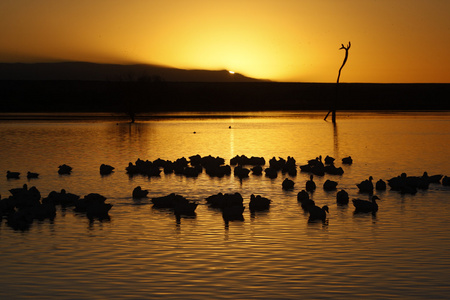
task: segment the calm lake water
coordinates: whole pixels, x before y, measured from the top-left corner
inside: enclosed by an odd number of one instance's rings
[[[4,219],[0,224],[0,299],[289,299],[448,299],[450,295],[450,188],[436,183],[412,196],[394,191],[377,192],[379,207],[377,214],[355,214],[353,205],[341,206],[336,205],[336,192],[325,192],[322,186],[326,179],[338,181],[338,190],[345,189],[352,198],[368,199],[367,195],[359,194],[356,184],[369,177],[386,180],[401,174],[420,176],[425,172],[450,176],[450,112],[390,113],[338,113],[337,125],[322,120],[326,112],[261,112],[255,113],[164,114],[151,116],[134,124],[107,115],[95,116],[70,115],[71,119],[31,120],[35,115],[20,116],[26,120],[14,120],[17,116],[1,115],[11,119],[0,121],[0,175],[0,193],[3,198],[10,196],[9,190],[26,184],[37,187],[44,198],[51,191],[64,189],[80,196],[100,192],[112,206],[109,220],[90,222],[84,214],[58,208],[54,221],[34,221],[28,231],[14,231]],[[124,168],[139,158],[145,160],[186,158],[197,154],[223,157],[228,165],[232,157],[240,155],[265,157],[267,166],[271,157],[295,157],[298,166],[317,156],[331,155],[344,170],[344,175],[314,176],[318,188],[312,196],[318,206],[329,205],[327,222],[308,222],[308,217],[297,201],[296,194],[304,188],[310,174],[300,172],[294,177],[279,173],[276,179],[252,175],[242,181],[232,175],[214,179],[204,172],[196,178],[161,173],[160,177],[128,176]],[[206,206],[205,197],[219,193],[240,193],[244,199],[244,221],[232,221],[226,227],[220,212]],[[181,219],[178,223],[172,212],[152,208],[151,198],[177,193],[191,200],[199,201],[195,217]],[[269,211],[252,214],[247,210],[251,194],[258,194],[273,200]],[[137,185],[149,190],[149,199],[133,200],[131,192]],[[109,176],[99,176],[99,166],[103,163],[113,165],[117,169]],[[56,172],[62,163],[74,167],[71,175],[61,176]],[[293,191],[284,191],[280,185],[287,176],[296,183]],[[6,170],[22,172],[21,179],[6,179]],[[26,180],[26,171],[41,173],[38,179]],[[341,159],[351,154],[353,165],[341,165]]]

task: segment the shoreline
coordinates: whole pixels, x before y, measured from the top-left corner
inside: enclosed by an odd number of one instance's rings
[[[281,111],[242,111],[238,112],[222,111],[211,111],[181,112],[177,111],[169,112],[142,113],[136,115],[136,123],[148,121],[182,119],[221,119],[270,118],[279,117],[296,118],[323,119],[327,112],[326,110],[304,110],[300,111],[285,110]],[[0,113],[0,122],[16,121],[18,122],[37,121],[48,122],[69,121],[80,122],[84,121],[101,122],[124,122],[129,123],[130,119],[128,115],[122,113],[94,112],[22,112]],[[380,118],[400,117],[405,116],[409,117],[413,116],[418,118],[429,117],[450,117],[450,110],[343,110],[337,112],[338,118],[343,119],[366,118],[371,118],[375,117]]]
[[[278,111],[329,110],[338,96],[338,110],[397,110],[402,111],[421,110],[450,110],[450,84],[390,84],[340,83],[338,92],[335,83],[297,83],[275,82],[152,82],[66,81],[14,81],[2,80],[0,84],[0,112],[5,113],[9,112],[24,113],[52,112],[65,113],[76,112],[93,113],[97,112],[120,113],[144,113],[167,112],[223,111],[232,112],[259,111]]]

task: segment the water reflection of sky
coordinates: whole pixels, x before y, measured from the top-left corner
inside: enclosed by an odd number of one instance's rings
[[[376,215],[354,214],[353,206],[336,206],[335,192],[326,192],[321,187],[326,179],[339,181],[338,188],[347,190],[351,197],[368,198],[358,193],[356,184],[369,177],[388,179],[403,172],[413,175],[447,173],[450,169],[446,148],[450,142],[450,116],[446,114],[429,115],[359,114],[355,117],[339,118],[337,125],[323,121],[320,113],[304,118],[281,112],[277,117],[261,114],[256,117],[163,118],[130,124],[125,122],[59,122],[9,121],[0,123],[0,137],[3,145],[0,149],[0,171],[35,171],[41,174],[40,180],[0,180],[0,194],[5,198],[9,190],[25,183],[36,186],[45,197],[51,190],[65,189],[80,195],[95,192],[105,195],[114,206],[110,211],[111,221],[89,223],[85,217],[70,210],[59,211],[53,223],[46,221],[34,223],[29,232],[13,232],[3,221],[0,226],[2,258],[0,280],[8,288],[0,291],[0,298],[42,298],[49,293],[61,299],[87,298],[93,295],[110,298],[142,298],[155,297],[174,298],[275,298],[296,299],[300,296],[307,298],[444,298],[450,291],[447,271],[450,264],[447,221],[450,216],[449,189],[439,185],[431,185],[429,190],[403,196],[394,191],[378,192],[380,209]],[[277,179],[254,176],[241,181],[232,176],[211,178],[203,172],[197,179],[171,174],[158,177],[126,176],[125,167],[138,158],[153,160],[160,158],[173,160],[195,154],[219,156],[229,160],[233,155],[262,156],[266,158],[293,156],[299,165],[319,155],[333,155],[341,166],[340,158],[351,155],[355,163],[344,167],[343,176],[314,176],[318,188],[312,197],[318,205],[329,205],[328,223],[307,223],[308,217],[297,202],[296,195],[303,187],[309,175],[301,172],[294,178],[295,191],[282,191],[281,184],[286,175],[279,174]],[[220,212],[206,206],[203,199],[215,193],[236,191],[242,194],[247,208],[251,193],[260,194],[273,200],[269,211],[252,215],[246,209],[243,222],[231,222],[226,229]],[[152,209],[149,199],[131,200],[131,190],[138,185],[150,190],[150,197],[178,193],[192,200],[201,201],[195,218],[182,218],[178,223],[170,211]],[[116,166],[116,173],[101,178],[98,169],[101,162]],[[61,176],[56,173],[58,164],[66,163],[75,168],[71,176]]]

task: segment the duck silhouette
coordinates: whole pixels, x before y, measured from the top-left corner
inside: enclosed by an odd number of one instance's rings
[[[358,212],[374,212],[378,211],[378,205],[376,202],[376,200],[380,198],[375,195],[374,194],[371,198],[371,201],[359,199],[354,199],[352,200],[353,204],[355,207],[355,211]]]

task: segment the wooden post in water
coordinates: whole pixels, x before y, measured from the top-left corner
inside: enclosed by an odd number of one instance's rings
[[[339,70],[337,80],[336,90],[336,94],[332,108],[327,114],[324,119],[325,120],[326,120],[329,114],[332,113],[332,122],[335,123],[336,121],[336,112],[338,99],[339,93],[338,95],[339,82],[342,68],[343,68],[348,58],[348,51],[351,46],[351,43],[350,40],[346,48],[343,43],[342,45],[341,43],[341,48],[338,50],[345,49],[345,56],[342,64]]]

